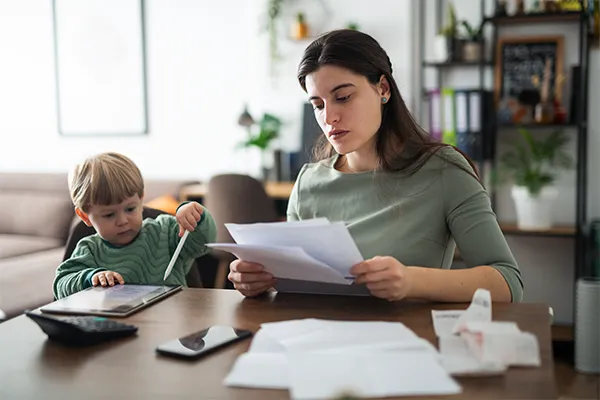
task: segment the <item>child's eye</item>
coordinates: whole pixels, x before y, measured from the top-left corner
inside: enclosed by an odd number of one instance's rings
[[[130,207],[125,210],[128,212],[132,212],[137,208],[135,207]]]
[[[110,218],[114,216],[114,213],[111,213],[103,215],[103,218]]]

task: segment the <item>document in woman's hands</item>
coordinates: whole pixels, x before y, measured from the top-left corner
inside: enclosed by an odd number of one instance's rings
[[[329,222],[325,217],[319,219],[300,221],[250,224],[225,224],[236,243],[216,243],[208,244],[209,247],[230,252],[240,259],[261,264],[276,277],[300,280],[344,284],[350,284],[353,278],[349,272],[353,265],[364,260],[344,223],[340,222]]]

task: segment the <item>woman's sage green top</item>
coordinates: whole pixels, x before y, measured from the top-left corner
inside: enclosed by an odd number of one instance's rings
[[[451,148],[444,148],[442,156],[434,155],[414,174],[397,173],[393,174],[368,172],[354,173],[341,173],[334,168],[338,155],[324,161],[304,165],[298,176],[289,203],[287,214],[288,220],[300,220],[325,217],[332,221],[344,221],[364,259],[380,256],[392,256],[405,265],[449,269],[457,246],[467,267],[486,265],[498,269],[510,287],[513,302],[521,301],[523,293],[523,283],[519,269],[499,226],[488,195],[481,183],[470,173],[447,161],[450,159],[472,172],[468,163],[461,154]]]

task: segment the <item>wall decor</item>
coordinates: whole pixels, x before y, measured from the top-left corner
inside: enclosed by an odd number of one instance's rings
[[[66,136],[116,136],[144,134],[148,133],[144,25],[144,0],[53,0],[53,13],[58,125],[60,134]]]

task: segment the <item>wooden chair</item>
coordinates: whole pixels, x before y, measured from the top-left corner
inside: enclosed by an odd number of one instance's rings
[[[262,183],[251,176],[240,174],[219,174],[210,179],[204,200],[204,204],[213,217],[217,225],[217,243],[235,243],[225,226],[226,223],[241,223],[274,222],[278,220],[278,216],[274,200],[268,196]],[[236,258],[228,252],[214,250],[211,254],[219,260],[219,264],[215,280],[215,288],[233,288],[232,284],[226,279],[229,269],[229,264]]]

